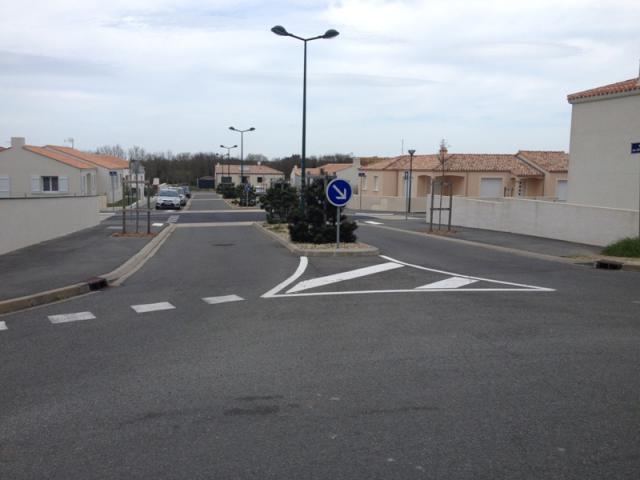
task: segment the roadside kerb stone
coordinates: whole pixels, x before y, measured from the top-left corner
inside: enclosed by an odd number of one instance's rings
[[[301,247],[272,231],[267,228],[258,221],[253,224],[260,230],[280,243],[293,253],[304,256],[328,257],[335,256],[378,256],[380,253],[378,248],[365,244],[359,244],[363,247],[358,247],[346,249],[324,248],[307,248]]]
[[[86,281],[42,292],[0,301],[0,315],[47,304],[63,300],[88,293],[92,290],[92,286],[97,278],[106,280],[108,285],[116,285],[132,274],[146,262],[158,249],[165,240],[175,229],[175,225],[171,225],[164,229],[139,251],[119,267],[109,273],[95,277]]]

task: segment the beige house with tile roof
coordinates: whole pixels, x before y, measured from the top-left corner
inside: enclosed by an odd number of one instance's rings
[[[241,165],[220,164],[219,162],[215,167],[215,184],[219,185],[223,183],[231,183],[238,185],[241,183],[248,183],[255,187],[257,192],[263,192],[273,183],[279,180],[284,180],[284,173],[265,165],[246,165],[241,169]],[[244,182],[241,182],[241,170],[244,177]]]
[[[567,100],[572,106],[572,117],[571,124],[568,201],[577,204],[633,210],[639,210],[640,198],[640,154],[631,154],[631,144],[640,142],[640,76],[628,80],[568,95]]]
[[[123,195],[122,185],[124,179],[129,179],[130,175],[129,162],[125,160],[113,156],[80,151],[73,148],[53,145],[48,145],[44,148],[50,151],[61,153],[80,160],[96,167],[97,171],[97,179],[96,183],[97,193],[105,197],[107,203],[112,203],[120,201]],[[144,184],[144,174],[139,180]]]
[[[0,151],[0,198],[24,198],[37,197],[42,198],[60,196],[93,196],[97,194],[96,187],[97,167],[87,162],[72,156],[45,148],[27,145],[23,137],[13,137],[11,141],[11,147]]]
[[[306,168],[307,183],[311,182],[315,179],[322,178],[325,176],[340,178],[346,180],[357,190],[358,182],[358,174],[360,166],[360,160],[356,158],[352,163],[330,163],[312,168]],[[292,170],[290,176],[290,183],[298,188],[301,184],[301,169],[296,165]]]
[[[465,154],[449,153],[445,147],[437,154],[413,156],[412,166],[410,156],[405,155],[362,166],[360,171],[365,173],[362,189],[363,196],[405,197],[408,186],[405,175],[412,170],[411,197],[425,197],[429,195],[433,184],[444,176],[445,182],[450,185],[445,190],[445,194],[452,187],[452,194],[459,196],[492,198],[513,196],[534,198],[547,197],[556,197],[558,179],[566,179],[566,167],[568,156],[565,152],[547,152],[521,151],[516,154]]]

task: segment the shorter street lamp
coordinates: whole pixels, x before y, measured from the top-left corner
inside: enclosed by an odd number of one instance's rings
[[[244,130],[238,129],[230,125],[229,130],[230,130],[238,132],[241,134],[241,167],[240,182],[241,184],[245,183],[244,181],[243,162],[244,164],[243,151],[243,136],[245,132],[255,131],[255,127],[251,127],[249,128]]]
[[[407,185],[407,208],[406,212],[405,219],[408,219],[408,215],[410,211],[411,205],[412,183],[412,169],[413,157],[415,153],[415,149],[409,149],[408,152],[410,156],[410,166],[408,174]]]
[[[228,166],[227,172],[229,179],[230,177],[230,150],[234,148],[237,148],[237,145],[229,146],[220,145],[220,147],[227,150],[227,156],[228,162],[227,166]]]

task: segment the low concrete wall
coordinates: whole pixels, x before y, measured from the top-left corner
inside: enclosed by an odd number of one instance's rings
[[[100,197],[96,196],[84,197],[26,198],[16,198],[0,199],[0,254],[45,241],[96,225],[100,222],[99,207]]]
[[[452,225],[516,233],[594,245],[603,246],[623,238],[638,235],[638,211],[563,203],[509,198],[493,199],[489,200],[463,197],[453,197]]]
[[[384,196],[362,196],[362,204],[360,204],[360,196],[354,194],[346,207],[355,210],[369,210],[389,212],[406,212],[406,197]],[[412,197],[411,202],[411,212],[418,213],[424,213],[426,210],[426,197]]]

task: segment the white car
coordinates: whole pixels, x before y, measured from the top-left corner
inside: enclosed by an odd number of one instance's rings
[[[175,190],[171,189],[164,189],[159,191],[156,200],[156,209],[174,209],[181,210],[181,198],[179,192]]]

